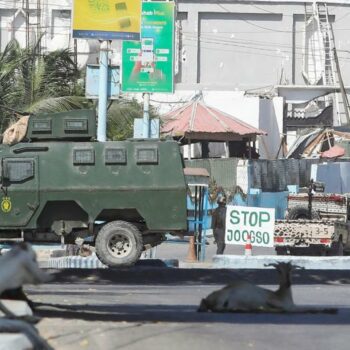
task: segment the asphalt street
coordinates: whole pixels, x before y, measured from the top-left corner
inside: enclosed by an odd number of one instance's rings
[[[26,288],[28,295],[36,304],[36,314],[43,318],[38,325],[39,332],[56,349],[189,349],[193,350],[226,349],[319,349],[347,349],[350,341],[350,271],[320,271],[294,270],[293,275],[293,295],[296,304],[318,307],[337,307],[337,314],[308,313],[288,314],[242,314],[197,313],[197,308],[201,299],[213,291],[233,281],[245,279],[270,289],[276,289],[277,273],[273,270],[180,269],[151,266],[142,263],[137,266],[127,269],[75,270],[51,271],[56,278],[50,283],[39,286],[31,286]]]
[[[154,257],[161,259],[178,259],[181,261],[185,261],[188,254],[188,243],[183,242],[181,243],[175,243],[178,241],[172,241],[170,240],[160,245],[155,248],[156,256]],[[205,247],[205,262],[211,262],[213,256],[216,252],[216,247],[212,235],[207,240],[207,244]],[[230,255],[244,255],[244,246],[240,245],[228,245],[227,243],[224,253]],[[253,255],[275,255],[275,249],[266,247],[253,247],[252,251]]]

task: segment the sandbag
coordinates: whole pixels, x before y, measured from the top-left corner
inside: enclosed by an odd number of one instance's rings
[[[18,121],[7,128],[3,134],[3,144],[13,145],[23,140],[27,132],[29,117],[30,116],[22,116]]]

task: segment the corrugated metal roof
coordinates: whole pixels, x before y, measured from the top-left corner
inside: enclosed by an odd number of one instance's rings
[[[215,108],[207,106],[201,98],[190,102],[184,106],[179,108],[164,115],[162,119],[164,122],[162,129],[162,134],[169,134],[173,136],[185,136],[189,134],[193,135],[197,133],[216,134],[227,134],[227,136],[232,135],[246,136],[253,135],[266,135],[266,132],[258,129],[230,115]]]

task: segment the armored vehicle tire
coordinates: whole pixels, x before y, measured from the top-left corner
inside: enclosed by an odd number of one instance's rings
[[[96,239],[95,244],[96,254],[101,261],[103,263],[111,267],[129,266],[135,264],[141,254],[143,247],[142,236],[139,230],[133,225],[124,221],[113,221],[104,225],[98,233]]]
[[[297,206],[292,208],[291,208],[288,213],[286,218],[290,220],[309,219],[309,211],[307,207],[303,206]],[[318,220],[321,218],[320,217],[319,213],[314,210],[312,210],[311,213],[311,219],[314,220]]]

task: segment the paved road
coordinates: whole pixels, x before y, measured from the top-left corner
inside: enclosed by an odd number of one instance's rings
[[[38,303],[38,314],[43,317],[38,326],[40,333],[57,349],[157,349],[162,350],[183,349],[200,350],[223,349],[284,349],[288,350],[305,349],[348,349],[350,338],[350,271],[306,271],[298,270],[293,273],[293,290],[295,302],[300,305],[314,305],[331,306],[339,308],[338,314],[229,314],[197,313],[196,309],[201,298],[233,280],[244,278],[272,289],[276,288],[276,271],[246,270],[178,269],[139,266],[130,269],[108,270],[67,270],[56,274],[55,280],[49,284],[27,288],[30,298]]]
[[[188,243],[172,243],[170,240],[156,247],[156,258],[161,259],[178,259],[183,262],[186,258],[188,253]],[[211,262],[213,256],[216,252],[216,246],[214,243],[213,237],[209,237],[207,240],[208,244],[205,248],[205,262]],[[240,245],[228,245],[227,243],[225,250],[225,254],[232,255],[244,255],[244,246]],[[253,255],[275,255],[275,248],[257,247],[253,247]]]

